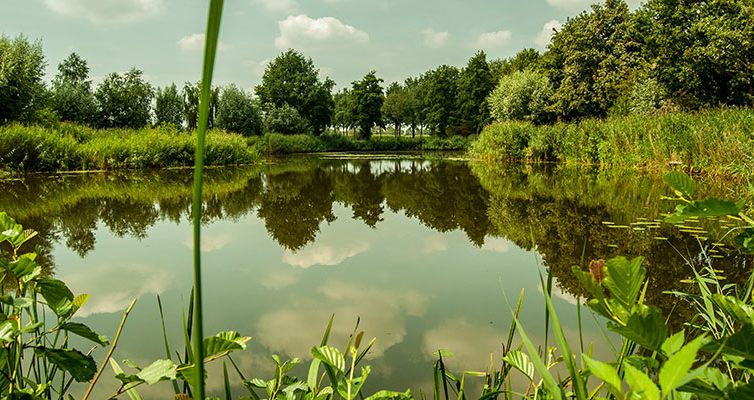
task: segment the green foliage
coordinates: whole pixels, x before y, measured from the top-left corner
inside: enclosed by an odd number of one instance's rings
[[[569,19],[554,36],[543,59],[543,67],[555,88],[553,99],[553,107],[558,116],[568,120],[586,117],[605,117],[630,81],[631,74],[642,66],[639,48],[633,35],[631,14],[624,0],[609,0],[602,4],[594,4],[590,11],[586,11],[575,18]]]
[[[312,60],[293,50],[288,50],[271,61],[266,68],[260,85],[256,87],[256,93],[265,108],[272,106],[279,108],[287,104],[295,109],[309,124],[313,133],[320,134],[331,122],[333,114],[334,104],[331,92],[334,82],[328,78],[321,82],[318,76],[319,71],[315,68]]]
[[[688,168],[699,168],[707,171],[748,176],[754,167],[754,143],[748,133],[754,125],[754,112],[749,109],[721,109],[695,113],[685,113],[614,117],[604,120],[589,119],[574,123],[560,123],[550,126],[531,126],[527,124],[506,123],[494,124],[484,130],[474,145],[472,155],[480,159],[500,160],[504,158],[523,159],[528,155],[537,160],[599,164],[605,166],[641,166],[655,168],[666,168],[670,164],[681,164]],[[530,138],[527,140],[511,140],[512,137]],[[530,132],[524,136],[523,131]]]
[[[468,62],[466,67],[460,73],[458,84],[458,97],[459,123],[464,136],[471,134],[478,134],[481,130],[490,120],[490,110],[489,105],[486,100],[495,87],[495,82],[486,59],[486,54],[482,51],[475,54]]]
[[[257,135],[261,135],[263,127],[261,111],[259,105],[254,101],[250,95],[244,92],[233,84],[223,88],[218,106],[216,120],[216,126],[221,129],[239,133],[245,136]]]
[[[183,109],[183,97],[179,93],[175,83],[163,88],[158,88],[155,97],[155,103],[154,112],[156,125],[167,124],[171,124],[177,128],[183,127],[184,116]]]
[[[519,71],[532,70],[537,70],[542,55],[536,50],[532,48],[527,48],[520,51],[514,56],[507,59],[497,59],[489,62],[489,67],[493,78],[493,82],[499,82],[503,77]]]
[[[143,80],[141,71],[135,68],[124,74],[113,73],[108,75],[96,90],[95,95],[98,105],[97,126],[103,128],[128,128],[137,129],[149,125],[151,105],[154,92],[150,84]]]
[[[427,73],[423,79],[426,86],[423,99],[426,124],[431,127],[436,134],[442,137],[446,136],[448,132],[448,128],[456,123],[458,113],[456,99],[458,96],[458,88],[459,70],[453,66],[443,65]]]
[[[311,131],[311,127],[308,121],[303,117],[299,113],[295,108],[287,104],[284,104],[280,106],[268,105],[264,117],[264,131],[270,133],[276,133],[289,135],[304,134]]]
[[[542,73],[528,71],[515,72],[502,78],[489,96],[488,101],[490,105],[492,117],[498,122],[510,120],[520,120],[538,122],[544,122],[548,120],[548,110],[553,91],[549,79]]]
[[[93,357],[69,346],[69,332],[102,345],[107,345],[108,341],[83,324],[71,322],[71,318],[86,301],[87,295],[75,297],[63,282],[44,277],[36,253],[22,253],[21,248],[36,235],[35,231],[24,228],[4,212],[0,212],[0,245],[7,245],[10,251],[0,251],[0,279],[8,289],[0,302],[0,341],[3,351],[0,355],[0,392],[4,398],[63,398],[71,381],[86,382],[93,380],[97,368]],[[61,390],[53,390],[51,385],[62,382]]]
[[[396,136],[400,136],[402,125],[410,119],[408,101],[409,103],[408,93],[406,89],[398,83],[395,82],[390,84],[385,93],[385,98],[381,109],[381,113],[387,121],[394,126],[394,131]]]
[[[14,171],[40,171],[91,170],[137,168],[157,168],[187,166],[193,164],[196,136],[184,133],[171,125],[136,130],[124,129],[95,130],[77,125],[63,124],[59,128],[29,127],[13,124],[0,127],[0,167]],[[214,165],[246,164],[258,160],[257,154],[240,135],[213,130],[209,135],[206,153],[207,164]]]
[[[352,83],[352,94],[354,101],[353,117],[356,125],[359,128],[358,133],[359,138],[368,140],[371,136],[372,127],[375,125],[380,125],[382,120],[382,113],[381,111],[384,99],[383,94],[383,89],[381,83],[384,81],[380,78],[376,78],[376,71],[371,71],[360,80]]]
[[[41,108],[44,98],[45,89],[42,79],[46,65],[40,41],[31,44],[26,37],[20,35],[13,39],[1,34],[0,39],[0,124],[4,124],[14,120],[25,121],[32,120],[37,110]]]
[[[53,80],[50,103],[52,108],[62,121],[67,121],[82,124],[94,124],[97,111],[97,105],[91,87],[91,80],[89,80],[89,69],[85,60],[76,53],[72,53],[58,65],[58,73]]]
[[[414,139],[402,137],[373,137],[367,140],[338,135],[323,135],[316,137],[309,135],[287,135],[268,133],[259,138],[250,138],[249,143],[259,154],[270,155],[327,152],[371,152],[408,151],[465,151],[474,138],[465,138],[456,136],[447,138],[427,137]]]
[[[750,23],[754,18],[754,6],[751,2],[739,0],[720,0],[705,2],[682,0],[664,1],[650,0],[636,13],[637,24],[644,33],[645,50],[651,63],[655,65],[654,75],[673,100],[688,108],[730,105],[750,106],[754,97],[754,78],[751,71],[754,60],[754,26]]]

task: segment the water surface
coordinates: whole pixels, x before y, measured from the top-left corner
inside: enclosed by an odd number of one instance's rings
[[[555,276],[555,304],[572,339],[576,340],[576,297],[580,292],[570,267],[617,255],[645,256],[650,278],[648,300],[674,315],[675,321],[687,321],[694,316],[663,290],[683,287],[681,281],[692,274],[687,262],[696,260],[702,247],[718,253],[717,265],[733,281],[745,275],[745,259],[724,246],[711,246],[726,228],[725,223],[698,224],[695,235],[658,222],[672,206],[660,198],[669,192],[658,178],[633,172],[565,168],[491,167],[460,161],[403,157],[363,158],[291,158],[257,167],[208,169],[205,189],[203,250],[206,333],[231,329],[253,337],[248,350],[233,357],[248,376],[271,377],[271,354],[310,360],[310,348],[319,342],[329,317],[335,313],[333,343],[344,345],[357,320],[367,336],[378,339],[366,362],[374,367],[366,389],[429,391],[435,351],[446,348],[455,354],[447,363],[456,370],[481,370],[498,361],[511,321],[511,308],[523,288],[526,293],[521,321],[535,340],[543,341],[544,319],[540,274]],[[156,294],[162,298],[168,331],[174,351],[182,344],[181,321],[191,286],[191,169],[36,176],[1,183],[0,208],[41,233],[37,243],[49,271],[69,284],[75,293],[91,293],[92,299],[80,312],[80,320],[112,338],[123,311],[133,297],[140,299],[127,324],[115,357],[143,365],[164,355]],[[584,336],[600,355],[612,352],[596,319],[585,317]],[[143,391],[154,396],[171,391],[168,384]],[[99,386],[99,397],[112,392],[112,379]],[[210,387],[218,391],[221,376],[215,366]]]

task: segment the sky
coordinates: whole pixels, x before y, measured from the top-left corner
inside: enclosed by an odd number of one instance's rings
[[[490,59],[509,57],[528,46],[543,51],[549,42],[551,31],[589,7],[593,0],[226,0],[220,36],[219,52],[215,69],[215,83],[221,85],[233,83],[248,91],[259,84],[266,65],[280,53],[292,48],[311,58],[323,77],[329,76],[342,88],[373,70],[387,83],[418,75],[443,64],[462,67],[477,50],[484,50]],[[124,72],[134,67],[142,70],[147,80],[158,86],[199,80],[208,1],[190,0],[2,0],[0,8],[0,34],[11,36],[22,34],[32,40],[40,40],[47,60],[47,81],[54,76],[58,64],[73,51],[87,60],[95,84],[110,72]],[[640,1],[634,0],[628,2],[635,8]]]

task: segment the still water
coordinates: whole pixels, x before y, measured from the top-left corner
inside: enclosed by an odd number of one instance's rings
[[[203,245],[206,334],[232,329],[252,338],[247,350],[233,356],[247,377],[272,377],[271,354],[310,361],[310,349],[320,341],[328,319],[335,314],[332,342],[343,347],[355,325],[378,341],[365,362],[374,368],[365,389],[430,391],[436,350],[445,348],[455,355],[446,361],[453,370],[484,370],[492,360],[497,365],[511,321],[511,310],[522,289],[526,291],[521,321],[538,344],[544,341],[544,311],[540,275],[553,274],[555,304],[572,340],[576,340],[578,286],[570,267],[617,255],[645,256],[650,281],[648,299],[679,321],[688,321],[693,315],[663,290],[683,287],[681,281],[692,274],[687,261],[694,261],[703,247],[716,253],[718,266],[732,281],[744,276],[746,259],[724,246],[708,247],[728,228],[723,222],[682,229],[658,222],[673,205],[660,199],[669,192],[659,178],[628,171],[603,171],[570,168],[490,167],[463,161],[401,157],[311,157],[287,159],[255,167],[208,169],[205,189]],[[0,183],[0,208],[40,233],[37,245],[50,272],[69,284],[75,294],[89,293],[92,299],[79,313],[80,320],[112,339],[123,310],[134,297],[139,300],[126,326],[114,358],[143,365],[165,356],[156,297],[161,297],[173,351],[182,348],[181,317],[187,306],[192,280],[190,205],[192,171],[184,170],[35,176]],[[600,327],[604,324],[584,312],[584,338],[600,355],[614,351]],[[172,390],[169,384],[142,390],[146,396],[163,396]],[[220,391],[219,364],[210,369],[210,389]],[[99,384],[97,398],[111,394],[115,387],[112,378]]]

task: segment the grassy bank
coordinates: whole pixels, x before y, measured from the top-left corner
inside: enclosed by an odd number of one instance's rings
[[[754,109],[719,109],[693,113],[679,113],[651,116],[630,116],[610,118],[606,120],[590,119],[575,123],[561,123],[538,126],[525,122],[506,122],[493,124],[485,128],[479,138],[471,147],[470,153],[477,158],[489,161],[517,161],[521,160],[534,162],[549,161],[596,164],[607,166],[636,166],[655,169],[661,169],[672,164],[680,164],[689,169],[738,175],[749,175],[754,168]]]
[[[137,130],[122,129],[95,130],[80,125],[64,124],[54,128],[14,124],[0,127],[0,169],[19,171],[97,170],[177,167],[193,165],[196,135],[183,132],[171,127],[146,128]],[[211,131],[207,137],[206,156],[207,165],[247,164],[258,160],[258,155],[242,136],[221,131]]]
[[[282,135],[273,133],[258,137],[249,138],[250,145],[257,149],[260,154],[267,155],[275,155],[326,152],[386,152],[409,151],[466,151],[473,141],[473,137],[466,138],[457,136],[445,138],[432,137],[428,136],[415,138],[405,137],[397,138],[393,136],[373,136],[370,140],[356,139],[352,137],[337,135],[323,135],[318,137],[307,135]]]

